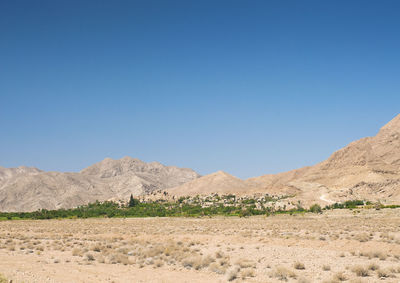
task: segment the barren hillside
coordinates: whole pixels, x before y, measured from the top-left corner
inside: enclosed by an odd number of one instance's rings
[[[197,173],[190,169],[180,168],[172,166],[165,166],[156,162],[148,163],[128,157],[118,160],[106,159],[87,168],[78,173],[45,172],[35,169],[18,168],[14,169],[0,169],[0,211],[31,211],[39,209],[48,209],[69,208],[96,201],[128,199],[131,194],[138,196],[158,190],[162,190],[177,186],[199,177]]]
[[[363,199],[388,203],[400,203],[400,114],[382,128],[375,137],[369,137],[353,142],[344,148],[334,153],[326,160],[313,166],[273,175],[266,175],[246,180],[235,178],[233,183],[232,178],[222,177],[220,173],[215,173],[198,179],[168,191],[172,194],[183,195],[208,194],[212,192],[220,192],[238,194],[250,194],[255,192],[275,194],[286,194],[295,196],[296,201],[299,200],[306,204],[317,202],[324,205],[349,199]]]
[[[251,191],[255,187],[248,183],[247,182],[222,171],[219,171],[212,174],[207,175],[193,180],[182,185],[168,190],[169,194],[178,196],[189,195],[191,196],[199,194],[204,195],[208,195],[213,193],[224,194],[234,193],[239,195],[251,193]]]

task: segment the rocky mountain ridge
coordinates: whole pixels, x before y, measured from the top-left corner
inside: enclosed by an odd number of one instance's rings
[[[165,191],[170,196],[182,196],[207,195],[215,193],[223,194],[249,195],[258,193],[274,195],[287,195],[292,197],[290,201],[294,203],[300,202],[306,206],[313,203],[324,205],[351,199],[361,199],[391,204],[400,204],[400,114],[380,129],[376,136],[360,139],[335,152],[326,160],[315,165],[277,174],[273,174],[243,180],[221,171],[201,177],[191,169],[184,169],[172,166],[165,166],[157,162],[148,163],[129,157],[118,160],[107,158],[77,173],[44,172],[36,168],[25,167],[11,168],[0,167],[0,211],[30,211],[43,208],[48,209],[68,208],[96,201],[126,199],[132,194],[136,196],[145,196],[157,191]]]
[[[199,177],[194,170],[163,165],[157,162],[148,163],[128,157],[117,160],[108,158],[85,169],[78,173],[45,172],[35,168],[22,167],[9,169],[0,167],[0,211],[33,211],[39,209],[47,209],[70,208],[96,201],[128,199],[131,194],[138,196],[150,193],[157,190],[163,190],[177,186]]]

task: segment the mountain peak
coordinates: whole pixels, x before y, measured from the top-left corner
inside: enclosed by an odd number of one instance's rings
[[[396,133],[400,133],[400,114],[399,114],[388,123],[384,126],[381,128],[381,132],[387,132]]]
[[[236,177],[224,171],[220,170],[218,171],[213,173],[208,176],[219,177],[229,178],[233,178],[237,179]]]

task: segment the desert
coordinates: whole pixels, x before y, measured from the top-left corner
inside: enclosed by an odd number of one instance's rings
[[[400,0],[354,0],[56,0],[0,0],[0,283],[381,283],[400,283],[400,31]]]
[[[16,282],[241,282],[398,282],[400,274],[400,209],[356,210],[334,210],[318,214],[307,213],[299,215],[253,216],[248,218],[230,217],[196,218],[172,218],[82,219],[1,221],[0,226],[0,268],[3,278]]]

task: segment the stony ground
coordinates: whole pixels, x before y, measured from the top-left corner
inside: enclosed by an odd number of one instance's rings
[[[233,218],[197,218],[95,219],[78,220],[0,221],[0,273],[13,282],[201,282],[341,282],[400,282],[400,210],[395,209],[355,211],[341,210],[326,212],[321,215],[309,214],[292,216],[286,215],[267,217]]]

